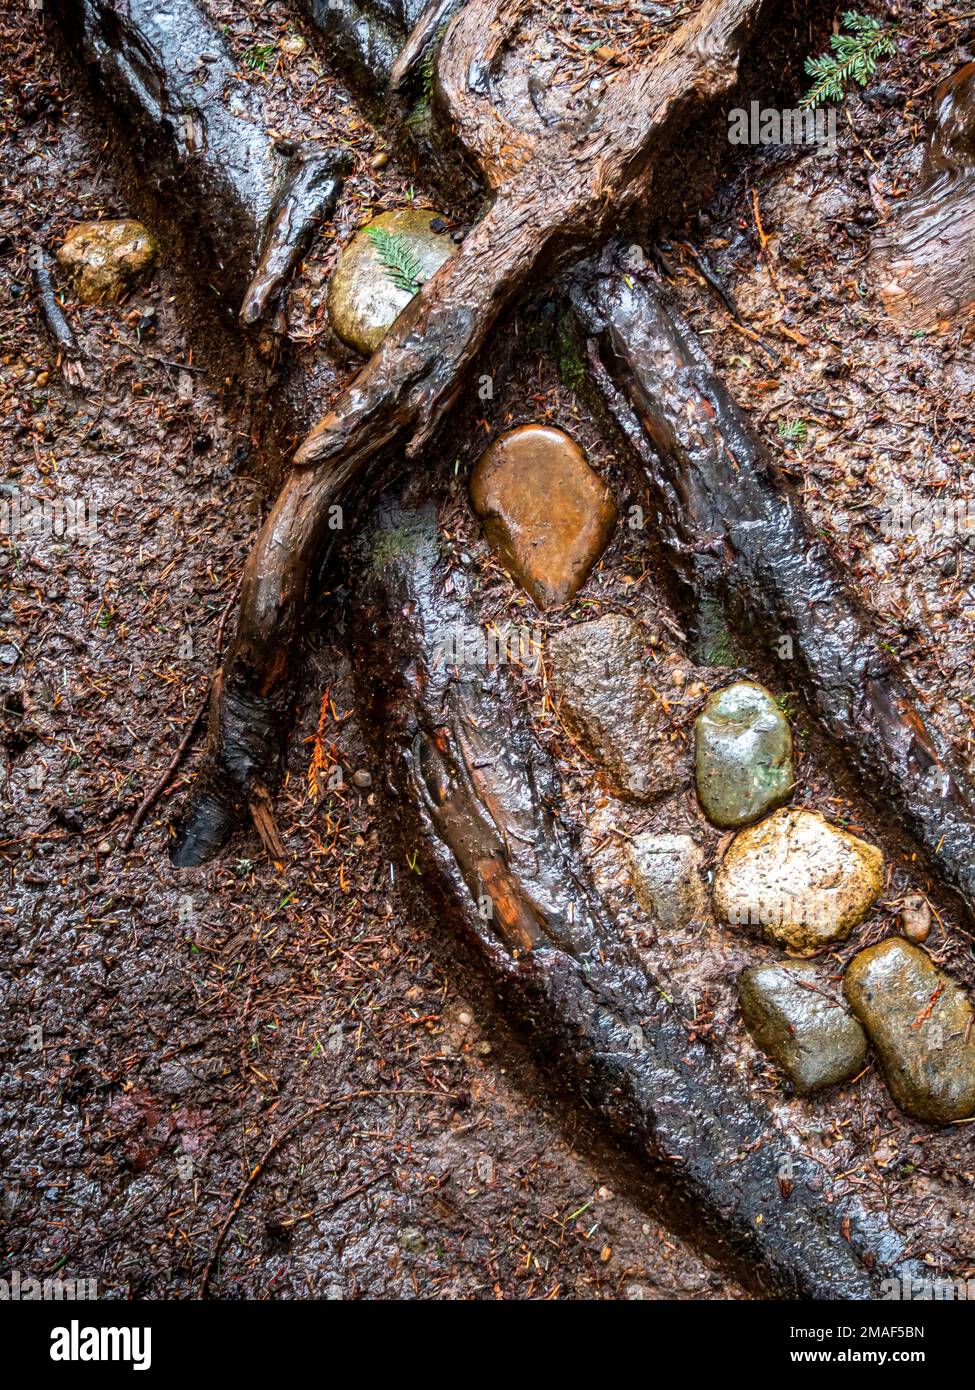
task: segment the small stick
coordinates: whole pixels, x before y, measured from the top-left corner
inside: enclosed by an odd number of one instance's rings
[[[201,1278],[198,1297],[205,1298],[212,1271],[229,1230],[247,1197],[272,1157],[293,1134],[308,1121],[325,1112],[340,1105],[341,1101],[325,1102],[307,1111],[273,1140],[263,1156],[254,1167],[230,1208],[217,1236]]]
[[[38,303],[46,328],[61,353],[61,369],[70,386],[77,387],[83,385],[86,379],[81,360],[82,355],[74,334],[54,291],[49,262],[43,248],[39,244],[31,247],[29,259]]]
[[[210,697],[210,689],[208,685],[205,695],[190,726],[164,772],[151,788],[134,814],[121,844],[122,852],[128,851],[131,847],[135,837],[149,812],[162,794],[195,738],[207,709]],[[240,578],[222,613],[216,637],[215,650],[218,656],[221,651],[226,620],[239,594],[242,582]]]

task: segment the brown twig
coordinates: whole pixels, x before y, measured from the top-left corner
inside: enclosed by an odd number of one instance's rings
[[[162,794],[196,737],[209,705],[210,692],[209,685],[194,718],[165,770],[149,790],[133,816],[121,844],[122,851],[128,851],[149,812]],[[242,580],[238,579],[233,592],[222,613],[216,636],[215,652],[218,657],[221,652],[226,621],[239,595]]]

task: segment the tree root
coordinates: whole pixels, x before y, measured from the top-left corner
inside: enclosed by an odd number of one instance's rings
[[[672,148],[680,129],[733,85],[741,52],[770,6],[769,0],[708,0],[646,65],[620,74],[585,130],[548,132],[528,143],[488,116],[490,97],[469,87],[473,75],[491,66],[511,25],[500,0],[471,0],[449,25],[438,64],[437,98],[497,194],[492,207],[463,243],[460,253],[443,265],[401,314],[380,347],[300,446],[293,471],[247,562],[237,633],[213,692],[209,768],[175,836],[175,863],[200,864],[228,834],[255,781],[274,787],[293,677],[293,647],[307,599],[307,584],[333,508],[345,506],[383,450],[406,435],[406,455],[417,457],[449,410],[488,332],[540,264],[575,254],[652,187],[655,161]]]
[[[805,1158],[767,1112],[682,1020],[679,1003],[671,1004],[605,912],[551,807],[557,803],[555,770],[533,736],[502,667],[465,673],[443,660],[443,633],[459,634],[477,619],[453,596],[439,550],[435,508],[389,511],[382,524],[398,536],[394,555],[371,565],[355,584],[354,661],[363,725],[377,741],[376,760],[386,771],[398,825],[447,921],[465,936],[488,969],[508,1016],[524,1020],[557,1088],[579,1097],[636,1156],[673,1225],[715,1250],[760,1294],[858,1300],[878,1296],[880,1278],[908,1271],[900,1262],[904,1242],[882,1216],[831,1189],[821,1166]],[[792,1175],[788,1190],[780,1183],[783,1169]]]
[[[975,918],[975,795],[949,747],[925,720],[905,674],[883,647],[867,613],[842,578],[839,565],[809,527],[797,502],[775,477],[769,457],[708,362],[701,344],[647,276],[625,273],[610,260],[589,277],[581,277],[574,299],[595,351],[597,381],[618,421],[642,458],[653,500],[656,531],[683,587],[691,628],[701,637],[709,610],[724,613],[731,625],[744,623],[771,661],[781,661],[790,683],[799,677],[810,707],[839,746],[883,814],[892,814],[926,852],[933,869],[958,890]]]
[[[893,207],[890,227],[874,247],[871,257],[882,296],[890,313],[906,328],[930,329],[975,305],[975,63],[968,63],[939,85],[934,98],[934,125],[925,154],[917,191]]]
[[[307,147],[284,154],[272,136],[253,88],[240,75],[224,40],[191,0],[169,0],[164,9],[152,0],[127,0],[123,9],[103,0],[52,0],[56,17],[99,92],[134,140],[134,157],[147,183],[178,211],[182,232],[194,234],[194,257],[207,263],[207,274],[228,312],[236,316],[246,295],[247,323],[263,318],[304,248],[314,222],[333,205],[350,162],[347,151]]]
[[[31,248],[30,261],[37,300],[45,325],[59,352],[62,373],[69,385],[76,388],[85,384],[86,376],[82,360],[82,355],[73,331],[55,294],[49,261],[42,247],[37,244]]]

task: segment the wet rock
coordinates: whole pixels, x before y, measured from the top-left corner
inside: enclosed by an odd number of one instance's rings
[[[772,695],[761,684],[743,680],[711,694],[695,724],[696,760],[696,782],[699,799],[708,819],[722,828],[735,828],[752,823],[789,798],[794,784],[791,735],[788,722]]]
[[[407,209],[382,213],[357,232],[342,253],[328,284],[328,311],[333,330],[345,343],[365,355],[373,353],[415,292],[458,249],[446,232],[431,230],[431,223],[443,224],[434,211]]]
[[[931,908],[922,896],[909,896],[903,900],[900,912],[900,921],[903,934],[908,940],[917,943],[925,941],[930,933],[931,923]]]
[[[738,987],[743,1022],[758,1047],[768,1054],[787,1074],[797,1092],[805,1094],[848,1080],[859,1073],[866,1063],[867,1041],[864,1031],[840,1000],[818,981],[814,963],[794,962],[756,965],[743,971]]]
[[[972,1008],[962,988],[935,966],[925,951],[896,936],[858,953],[848,966],[844,982],[845,993],[876,1049],[887,1085],[898,1106],[912,1117],[939,1125],[975,1115],[975,1043]]]
[[[609,788],[617,795],[645,802],[675,788],[683,775],[674,748],[666,739],[666,711],[647,672],[640,629],[631,618],[609,613],[598,620],[569,627],[549,638],[546,647],[551,686],[560,714],[569,731],[592,760]]]
[[[729,924],[757,927],[764,935],[798,953],[808,953],[843,939],[867,915],[883,884],[883,857],[880,850],[827,821],[821,814],[801,809],[781,809],[756,825],[741,831],[729,846],[715,879],[714,900],[721,919]]]
[[[631,882],[640,907],[653,922],[664,928],[683,927],[693,920],[702,918],[707,911],[707,901],[702,876],[703,852],[690,836],[646,833],[635,837],[626,847]]]
[[[581,448],[562,430],[531,424],[511,431],[495,440],[480,459],[471,477],[471,497],[488,539],[511,576],[542,609],[564,604],[579,591],[605,548],[616,521],[616,507],[606,486],[587,462]]]
[[[416,1227],[405,1227],[400,1230],[398,1237],[400,1246],[406,1253],[417,1254],[422,1253],[425,1248],[425,1241],[422,1231]]]
[[[159,244],[144,225],[132,219],[123,220],[82,222],[71,229],[57,253],[58,264],[72,275],[79,299],[86,304],[117,299],[153,265],[159,253]]]

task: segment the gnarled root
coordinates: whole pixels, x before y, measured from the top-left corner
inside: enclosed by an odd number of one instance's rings
[[[444,661],[443,638],[476,624],[476,616],[449,594],[446,569],[438,554],[435,510],[429,507],[415,511],[390,510],[384,523],[398,535],[394,555],[372,565],[356,582],[356,669],[363,720],[377,741],[376,762],[386,769],[397,824],[437,902],[438,916],[469,939],[488,970],[509,1017],[526,1021],[537,1053],[550,1061],[548,1072],[635,1153],[671,1223],[682,1225],[736,1267],[751,1286],[767,1295],[852,1299],[877,1298],[882,1277],[910,1272],[900,1261],[904,1243],[884,1217],[832,1189],[820,1165],[805,1158],[704,1042],[690,1038],[679,1011],[627,945],[603,907],[550,806],[557,804],[555,770],[535,740],[503,667],[466,673]],[[787,1194],[780,1187],[781,1164],[788,1154],[793,1184]]]
[[[584,133],[563,131],[545,140],[544,157],[511,163],[479,118],[468,120],[468,148],[480,157],[498,194],[491,209],[465,241],[459,254],[443,265],[400,316],[375,354],[307,437],[296,455],[295,468],[248,561],[236,636],[213,694],[209,768],[194,799],[208,798],[206,825],[213,823],[211,788],[218,787],[224,837],[255,779],[272,786],[278,754],[271,755],[267,732],[275,722],[279,740],[288,732],[280,695],[290,684],[294,644],[317,548],[327,532],[327,511],[362,490],[362,473],[392,443],[407,434],[406,453],[413,458],[421,451],[452,404],[488,331],[541,262],[563,257],[593,239],[651,184],[655,157],[670,149],[679,130],[734,82],[741,50],[769,5],[768,0],[709,0],[646,66],[621,75],[607,93],[597,118]],[[448,29],[442,52],[441,99],[455,115],[469,108],[467,89],[475,58],[494,41],[492,26],[504,8],[495,0],[470,0]],[[213,839],[192,803],[176,841],[177,863],[199,863],[213,852]],[[247,718],[259,721],[256,737],[241,726]]]
[[[682,584],[693,626],[702,610],[717,603],[733,623],[742,618],[770,661],[780,658],[782,639],[788,639],[788,680],[801,679],[809,705],[838,744],[883,813],[892,814],[927,853],[934,870],[957,889],[975,916],[975,800],[967,777],[938,733],[925,721],[906,676],[882,646],[869,617],[842,577],[840,567],[807,523],[799,505],[775,477],[768,455],[708,363],[701,344],[649,278],[623,272],[611,263],[580,282],[575,301],[592,340],[598,381],[622,426],[643,459],[653,499],[658,534]]]

